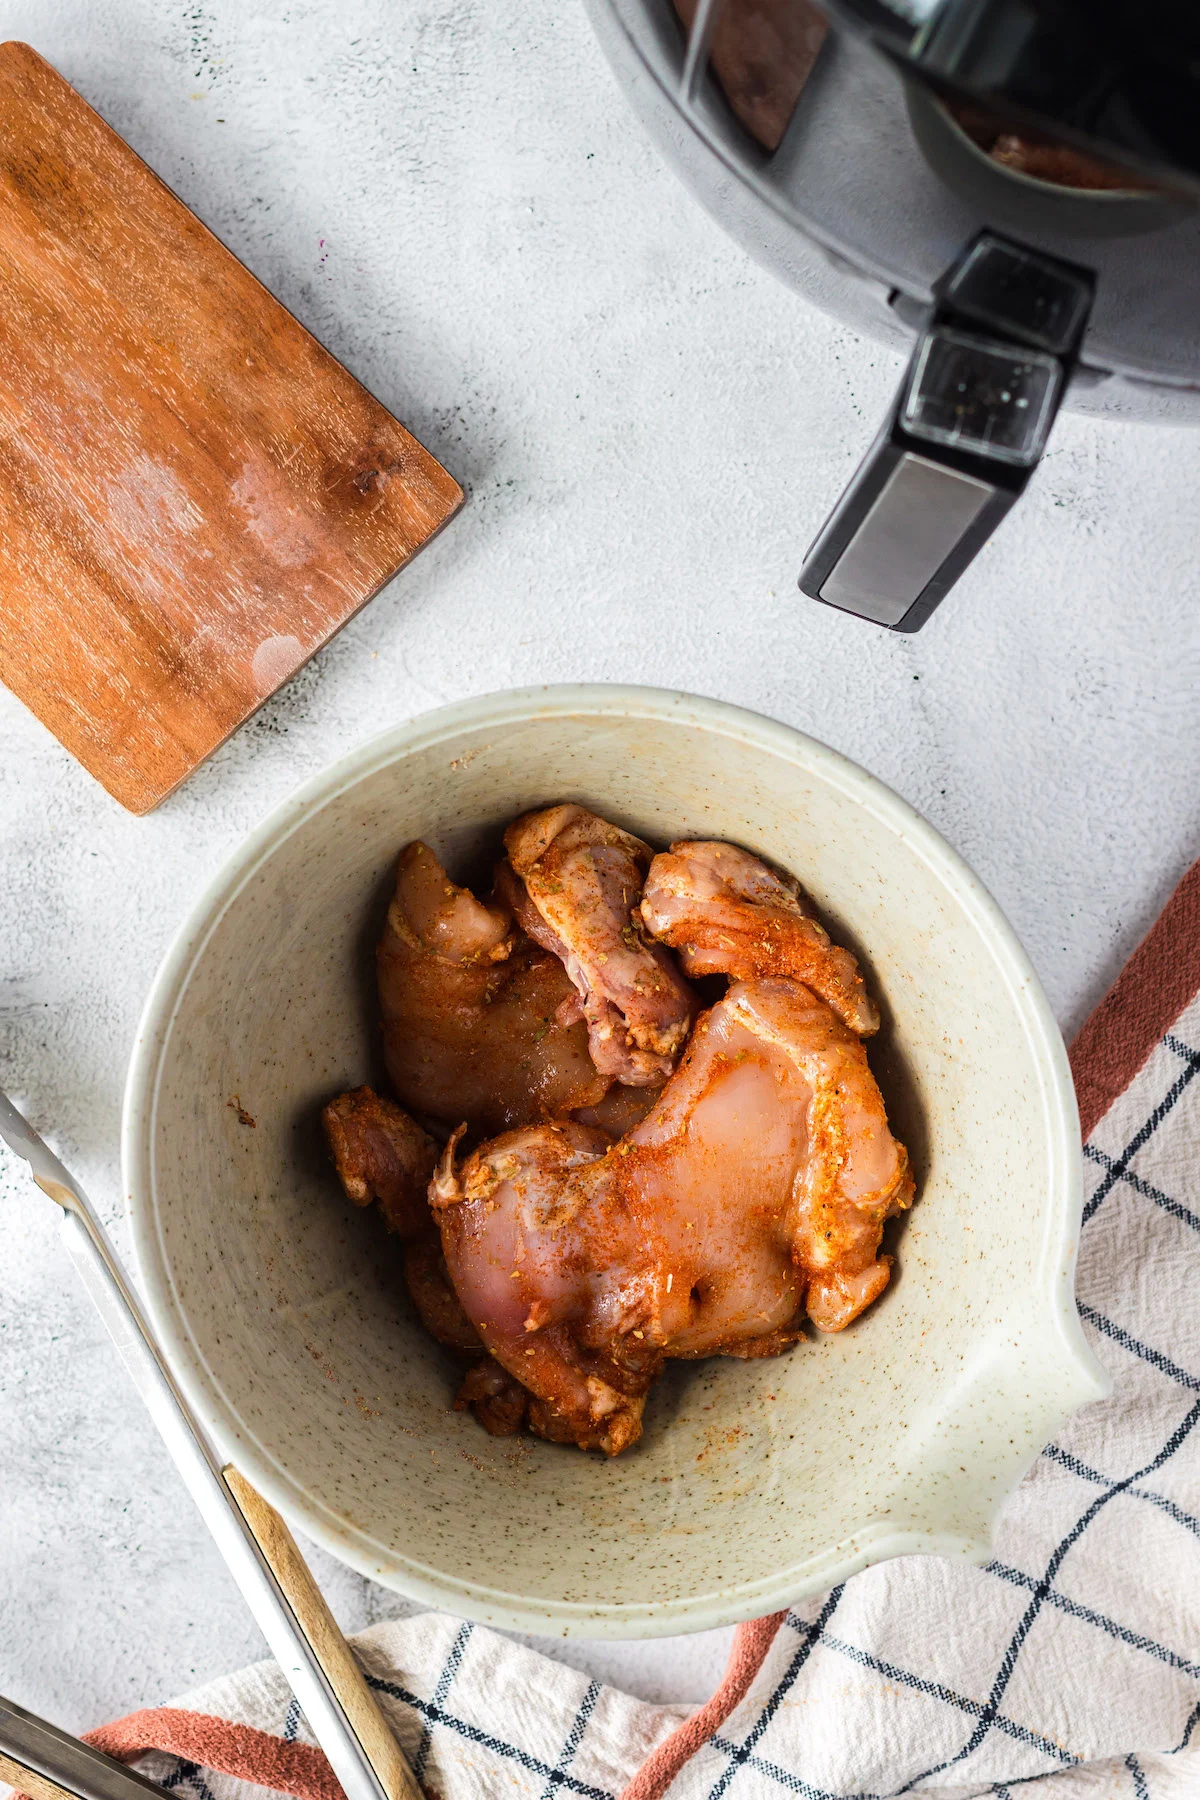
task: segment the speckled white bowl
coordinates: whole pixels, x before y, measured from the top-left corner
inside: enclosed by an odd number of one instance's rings
[[[422,1601],[504,1626],[581,1635],[635,1636],[695,1629],[763,1614],[883,1558],[918,1551],[982,1559],[996,1507],[1067,1413],[1106,1390],[1077,1325],[1072,1280],[1081,1188],[1077,1117],[1063,1043],[1025,954],[979,881],[935,832],[873,777],[800,733],[715,701],[641,688],[556,687],[471,700],[391,729],[304,787],[248,838],[195,908],[158,973],[141,1026],[125,1099],[124,1160],[137,1252],[153,1318],[179,1380],[223,1449],[293,1522],[356,1569]],[[561,797],[578,798],[660,845],[682,834],[733,839],[791,869],[862,961],[886,1019],[871,1060],[918,1173],[918,1205],[895,1234],[896,1276],[881,1302],[846,1333],[806,1343],[777,1361],[674,1364],[651,1395],[642,1444],[613,1462],[530,1440],[493,1440],[450,1406],[454,1366],[415,1324],[379,1222],[342,1201],[321,1145],[316,1113],[328,1095],[373,1076],[378,1043],[371,959],[398,848],[420,834],[461,875],[495,845],[501,825],[523,809]]]

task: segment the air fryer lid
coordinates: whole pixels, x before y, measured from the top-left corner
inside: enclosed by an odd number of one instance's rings
[[[1200,197],[1200,8],[1191,0],[822,0],[835,22],[866,36],[909,74],[946,96],[986,108],[1018,131],[1031,129]]]

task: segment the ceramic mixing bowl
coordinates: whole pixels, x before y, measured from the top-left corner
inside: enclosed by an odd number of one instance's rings
[[[1077,1118],[1063,1043],[1025,954],[978,880],[928,824],[870,775],[798,732],[714,701],[648,689],[557,687],[472,700],[400,725],[339,762],[278,809],[237,851],[185,924],[159,971],[141,1026],[127,1089],[123,1148],[137,1254],[154,1323],[181,1384],[222,1449],[292,1522],[359,1571],[422,1601],[503,1626],[564,1634],[631,1636],[696,1629],[769,1612],[885,1557],[920,1551],[981,1560],[997,1506],[1068,1412],[1105,1391],[1079,1328],[1071,1289],[1081,1187]],[[671,1364],[650,1397],[641,1444],[615,1461],[530,1439],[494,1440],[451,1405],[458,1368],[416,1323],[380,1221],[342,1199],[320,1137],[319,1108],[336,1091],[379,1077],[372,959],[399,848],[421,835],[460,878],[487,868],[506,820],[559,797],[580,800],[659,845],[689,834],[734,840],[792,870],[865,970],[886,1022],[870,1053],[896,1131],[911,1149],[918,1181],[915,1210],[888,1229],[896,1275],[881,1301],[845,1333],[808,1340],[778,1359]]]

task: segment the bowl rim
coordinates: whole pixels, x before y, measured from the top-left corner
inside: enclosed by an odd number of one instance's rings
[[[989,1556],[992,1517],[1043,1448],[1028,1435],[1014,1446],[1009,1479],[989,1502],[970,1497],[970,1475],[957,1496],[967,1526],[959,1534],[873,1520],[839,1541],[760,1579],[706,1594],[633,1604],[534,1600],[401,1558],[309,1494],[245,1427],[215,1372],[208,1367],[176,1300],[158,1228],[153,1152],[159,1082],[172,1024],[194,968],[224,912],[280,844],[313,815],[373,772],[453,736],[540,716],[677,718],[756,746],[817,774],[869,809],[922,857],[956,897],[991,954],[1022,1021],[1040,1084],[1050,1175],[1036,1279],[1058,1339],[1057,1390],[1063,1419],[1082,1404],[1106,1396],[1111,1384],[1084,1337],[1074,1300],[1074,1265],[1082,1212],[1082,1154],[1074,1089],[1062,1036],[1028,956],[998,905],[962,857],[912,807],[877,777],[805,732],[731,703],[680,691],[629,684],[581,683],[537,686],[480,695],[401,720],[344,754],[288,795],[233,849],[187,911],[158,966],[140,1018],[125,1087],[121,1139],[126,1206],[140,1281],[157,1339],[193,1412],[216,1446],[277,1509],[341,1562],[419,1602],[510,1630],[569,1636],[633,1638],[713,1628],[770,1613],[879,1561],[903,1554],[936,1554],[978,1564]]]

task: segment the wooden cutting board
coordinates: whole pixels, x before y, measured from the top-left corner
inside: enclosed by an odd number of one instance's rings
[[[25,44],[0,45],[0,677],[124,806],[141,813],[156,805],[362,606],[454,513],[464,497],[454,479],[287,312],[44,60]]]

